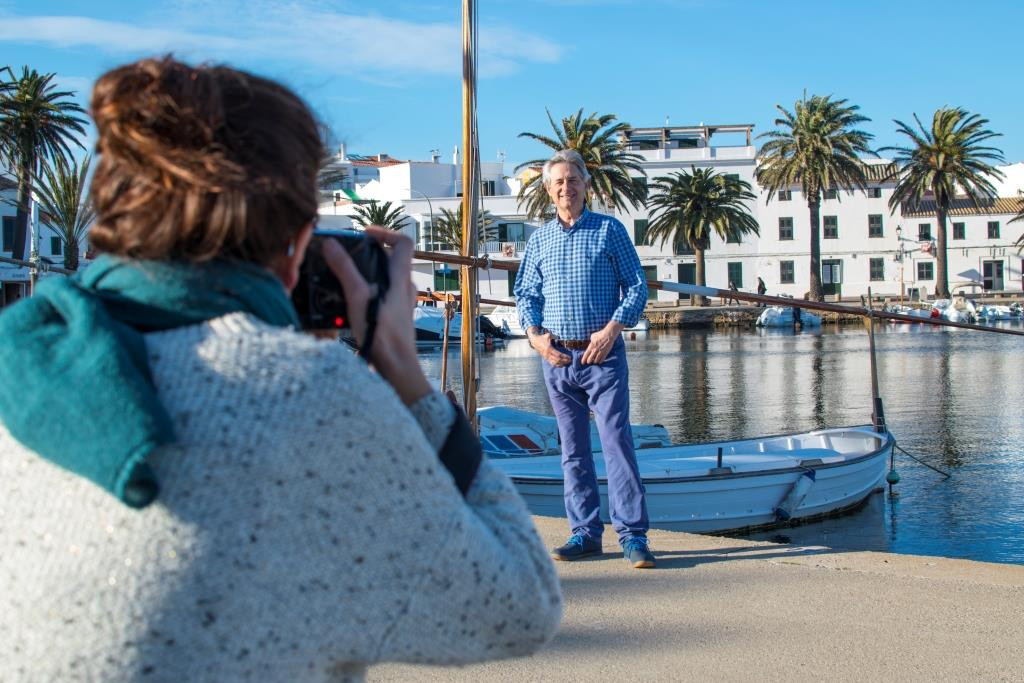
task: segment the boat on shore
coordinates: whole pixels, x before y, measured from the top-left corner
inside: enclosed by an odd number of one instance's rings
[[[882,489],[895,440],[889,433],[866,425],[698,444],[669,444],[667,432],[659,425],[633,425],[639,470],[647,493],[648,512],[652,528],[704,533],[770,528],[835,514],[860,506],[874,492]],[[479,410],[482,443],[493,463],[508,474],[533,514],[565,517],[563,481],[555,418],[494,406]],[[607,522],[607,482],[596,431],[592,425],[592,440],[602,503],[602,519]]]
[[[795,310],[800,308],[796,306],[768,306],[762,312],[755,323],[756,327],[785,328],[793,328],[797,321]],[[821,325],[821,317],[806,310],[800,310],[798,319],[801,327],[817,327]]]

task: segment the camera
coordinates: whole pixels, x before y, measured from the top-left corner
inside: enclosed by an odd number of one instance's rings
[[[325,239],[336,239],[352,259],[363,278],[370,284],[378,284],[378,297],[383,297],[389,286],[388,257],[378,241],[362,232],[354,230],[326,230],[316,229],[313,235],[300,270],[300,277],[291,297],[303,329],[334,329],[350,327],[342,286],[328,265],[323,255],[323,244]]]

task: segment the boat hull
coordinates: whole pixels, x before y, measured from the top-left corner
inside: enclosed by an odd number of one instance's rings
[[[854,427],[747,440],[651,449],[638,451],[638,462],[645,487],[651,528],[701,533],[713,533],[788,525],[796,521],[837,513],[860,504],[873,492],[882,488],[894,442],[889,433],[878,434],[869,427]],[[533,514],[564,517],[563,485],[557,455],[532,458],[509,459],[501,463]],[[777,508],[808,470],[814,470],[814,483],[786,520],[781,518]],[[608,522],[607,488],[602,459],[596,454],[603,521]],[[721,445],[725,470],[716,470],[717,455],[712,453]]]

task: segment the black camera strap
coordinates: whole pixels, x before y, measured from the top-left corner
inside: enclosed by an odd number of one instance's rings
[[[366,331],[364,339],[360,347],[358,348],[357,353],[369,363],[371,359],[370,355],[377,325],[380,296],[375,294],[367,303],[367,307],[365,315]]]

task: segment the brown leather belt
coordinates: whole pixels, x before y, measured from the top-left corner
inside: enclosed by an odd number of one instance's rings
[[[560,339],[555,343],[559,344],[565,348],[571,350],[584,350],[589,347],[590,341],[588,340],[566,340]]]

